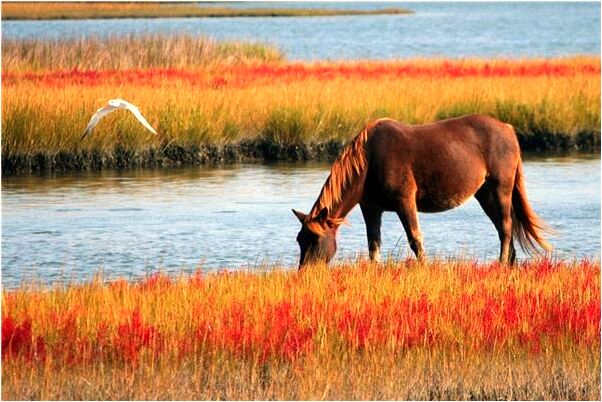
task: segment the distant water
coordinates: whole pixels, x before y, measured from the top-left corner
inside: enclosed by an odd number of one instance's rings
[[[419,3],[302,3],[231,3],[226,5],[237,7],[297,7],[362,8],[403,7],[416,11],[410,15],[311,17],[137,19],[80,20],[76,21],[2,21],[2,38],[59,38],[154,33],[170,34],[184,32],[216,38],[267,42],[281,49],[291,60],[342,59],[382,59],[416,57],[546,57],[579,54],[600,54],[600,2],[542,2],[528,3],[524,2],[458,3],[447,2]]]
[[[308,212],[329,172],[328,163],[290,164],[272,165],[253,164],[213,168],[193,168],[72,174],[43,177],[30,176],[2,178],[2,285],[10,287],[17,285],[21,279],[36,275],[45,281],[55,281],[61,278],[81,280],[88,279],[101,268],[109,275],[130,277],[162,269],[169,272],[192,271],[198,266],[207,269],[253,267],[264,262],[279,263],[294,267],[298,261],[299,251],[295,239],[299,225],[290,208]],[[559,258],[600,257],[600,155],[589,158],[539,158],[526,160],[524,165],[529,199],[536,212],[559,233],[551,241]],[[428,255],[442,257],[463,255],[484,260],[496,260],[499,248],[496,231],[475,200],[471,199],[467,204],[452,211],[419,215]],[[357,253],[366,253],[365,227],[358,207],[349,216],[351,225],[340,228],[338,258],[354,258]],[[401,224],[394,213],[385,213],[383,221],[383,255],[400,256],[411,255]]]

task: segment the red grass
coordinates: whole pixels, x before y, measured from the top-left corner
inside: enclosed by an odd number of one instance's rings
[[[56,361],[71,365],[85,364],[100,359],[110,359],[136,365],[143,355],[152,360],[173,352],[182,358],[195,353],[223,353],[260,362],[272,359],[292,361],[313,351],[320,344],[338,345],[349,350],[401,350],[436,347],[476,351],[521,348],[537,355],[543,349],[568,343],[600,348],[600,305],[599,264],[584,260],[569,271],[563,263],[544,261],[526,264],[513,270],[498,264],[480,265],[466,264],[455,267],[453,273],[461,289],[441,290],[436,294],[396,295],[377,298],[367,290],[359,293],[350,276],[374,278],[373,287],[382,282],[397,285],[413,269],[403,266],[377,270],[362,263],[352,271],[336,267],[327,274],[321,295],[305,289],[304,275],[289,273],[282,284],[285,299],[263,302],[255,297],[245,297],[219,303],[213,293],[218,283],[242,286],[255,280],[253,276],[211,275],[204,277],[198,272],[182,285],[163,275],[154,275],[138,284],[130,285],[119,280],[103,288],[118,295],[125,291],[157,298],[186,286],[186,292],[199,292],[203,296],[192,308],[192,322],[184,329],[158,328],[162,323],[145,320],[139,308],[132,310],[122,309],[121,318],[97,321],[95,334],[85,334],[86,309],[79,305],[17,319],[13,310],[15,301],[6,294],[2,322],[2,358],[43,361],[48,354]],[[521,288],[521,282],[508,279],[513,275],[535,283],[551,280],[550,288]],[[569,283],[571,272],[580,273],[579,287]],[[492,288],[492,283],[505,284],[503,288]],[[567,282],[559,281],[559,275],[563,275]]]
[[[261,362],[271,358],[280,358],[293,360],[301,354],[310,350],[316,327],[311,325],[305,325],[298,319],[293,306],[289,301],[267,306],[260,317],[256,318],[249,316],[246,306],[235,303],[225,308],[223,312],[214,320],[201,319],[195,335],[196,340],[206,348],[221,350],[242,357],[257,357]]]
[[[144,350],[148,350],[154,357],[162,351],[163,347],[161,334],[154,326],[143,322],[139,310],[135,310],[125,321],[118,325],[114,335],[112,345],[116,352],[118,357],[128,362],[137,363],[140,353]]]
[[[33,337],[32,332],[32,323],[30,318],[26,318],[19,323],[16,322],[15,319],[9,316],[5,316],[2,320],[2,359],[19,357],[23,357],[28,360],[43,360],[46,355],[46,346],[42,336]]]
[[[490,77],[538,77],[545,76],[560,77],[573,76],[579,74],[600,75],[600,64],[545,61],[537,62],[506,61],[498,62],[478,62],[445,61],[432,63],[390,62],[313,63],[267,64],[228,66],[198,70],[160,69],[108,71],[54,71],[18,73],[2,72],[2,81],[7,86],[22,81],[31,81],[51,87],[59,87],[67,85],[97,86],[111,84],[131,84],[149,86],[158,85],[166,81],[180,81],[189,85],[214,88],[231,87],[247,87],[253,85],[266,85],[302,81],[307,79],[332,80],[337,78],[367,80],[374,79],[410,77],[437,78]]]

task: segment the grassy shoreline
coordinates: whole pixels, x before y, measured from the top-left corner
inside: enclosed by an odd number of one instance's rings
[[[212,18],[235,17],[305,17],[330,16],[396,15],[413,14],[411,10],[395,7],[390,7],[371,10],[315,8],[255,8],[205,7],[181,3],[154,3],[150,2],[110,3],[97,2],[87,3],[52,3],[38,2],[34,3],[22,2],[3,2],[2,7],[2,20],[45,20],[68,19],[98,19],[121,18],[192,18],[199,17]]]
[[[466,114],[478,113],[490,115],[514,126],[524,152],[600,152],[600,57],[580,56],[549,59],[417,59],[378,61],[318,62],[311,63],[287,62],[279,52],[260,44],[219,42],[187,36],[149,36],[65,41],[8,41],[2,47],[2,173],[33,172],[226,163],[250,160],[291,160],[332,159],[359,130],[373,119],[388,117],[410,124],[421,124]],[[117,111],[101,121],[90,136],[80,142],[81,133],[94,111],[113,98],[122,98],[134,103],[162,137],[152,137],[125,111]],[[123,57],[132,53],[139,57]]]
[[[308,144],[303,142],[287,144],[262,139],[242,141],[238,143],[221,145],[216,144],[192,145],[187,147],[172,145],[144,150],[129,150],[125,148],[118,148],[110,151],[92,150],[84,150],[71,152],[63,151],[54,153],[40,152],[32,154],[14,154],[2,157],[2,174],[6,177],[22,174],[35,174],[55,172],[71,172],[96,171],[116,169],[163,168],[182,166],[218,165],[251,162],[300,161],[334,161],[346,145],[346,142],[332,141]],[[576,152],[581,153],[600,153],[600,133],[581,133],[577,135],[561,135],[549,133],[538,136],[518,136],[522,151],[534,153],[569,154]]]
[[[27,286],[2,292],[2,399],[365,399],[489,399],[597,400],[600,396],[600,262],[587,260],[569,262],[544,260],[524,262],[517,268],[466,261],[431,261],[422,265],[410,260],[375,265],[362,261],[338,265],[328,269],[320,265],[301,272],[277,269],[261,272],[200,273],[178,276],[156,273],[131,283],[119,278],[51,287]]]

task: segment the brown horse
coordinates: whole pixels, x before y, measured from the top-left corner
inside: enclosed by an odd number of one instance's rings
[[[424,256],[422,235],[419,225],[417,212],[439,212],[455,208],[474,195],[497,230],[501,244],[500,263],[514,263],[516,257],[513,242],[513,234],[523,249],[530,251],[535,250],[535,241],[545,250],[552,249],[543,237],[544,225],[531,208],[526,197],[519,146],[513,127],[491,117],[480,115],[470,115],[422,125],[406,125],[390,119],[379,119],[365,127],[334,163],[318,198],[308,214],[292,210],[303,225],[296,239],[300,246],[300,267],[310,262],[329,261],[336,253],[336,233],[345,217],[358,202],[365,220],[370,259],[380,260],[381,233],[381,217],[384,210],[397,212],[405,231],[411,248],[420,261]]]

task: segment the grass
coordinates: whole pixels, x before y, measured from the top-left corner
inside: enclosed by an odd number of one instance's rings
[[[212,6],[205,7],[192,4],[180,3],[126,2],[122,3],[108,2],[78,3],[44,2],[12,2],[8,3],[4,2],[2,6],[2,20],[67,19],[92,19],[115,18],[178,18],[201,17],[303,17],[353,15],[388,15],[409,14],[413,12],[403,8],[388,7],[370,10],[342,9],[312,8],[236,8]]]
[[[569,262],[542,260],[523,263],[517,268],[463,261],[432,261],[421,266],[411,260],[375,265],[360,261],[327,269],[318,265],[300,273],[277,269],[266,271],[183,275],[171,277],[158,273],[131,283],[119,278],[45,288],[31,283],[2,293],[2,399],[525,399],[600,399],[600,263],[586,260]]]
[[[2,41],[2,68],[12,72],[26,72],[50,70],[129,70],[154,68],[169,69],[199,68],[211,65],[246,64],[256,62],[276,62],[284,59],[282,53],[272,47],[258,43],[230,41],[220,42],[206,38],[182,34],[180,35],[154,35],[138,36],[130,35],[116,37],[44,40],[36,39],[7,39]]]
[[[25,170],[63,169],[95,169],[114,167],[167,165],[177,163],[212,163],[249,157],[264,159],[303,159],[325,155],[332,156],[371,119],[389,117],[411,124],[418,124],[470,113],[489,114],[515,126],[523,151],[600,151],[600,57],[589,56],[551,59],[510,60],[451,60],[433,59],[300,63],[284,61],[279,53],[258,45],[219,43],[185,36],[177,37],[150,36],[46,43],[37,41],[5,42],[2,51],[2,168],[4,174]],[[125,111],[116,112],[102,121],[85,141],[78,140],[90,116],[110,98],[123,98],[139,106],[147,119],[162,135],[158,138],[152,137]]]

